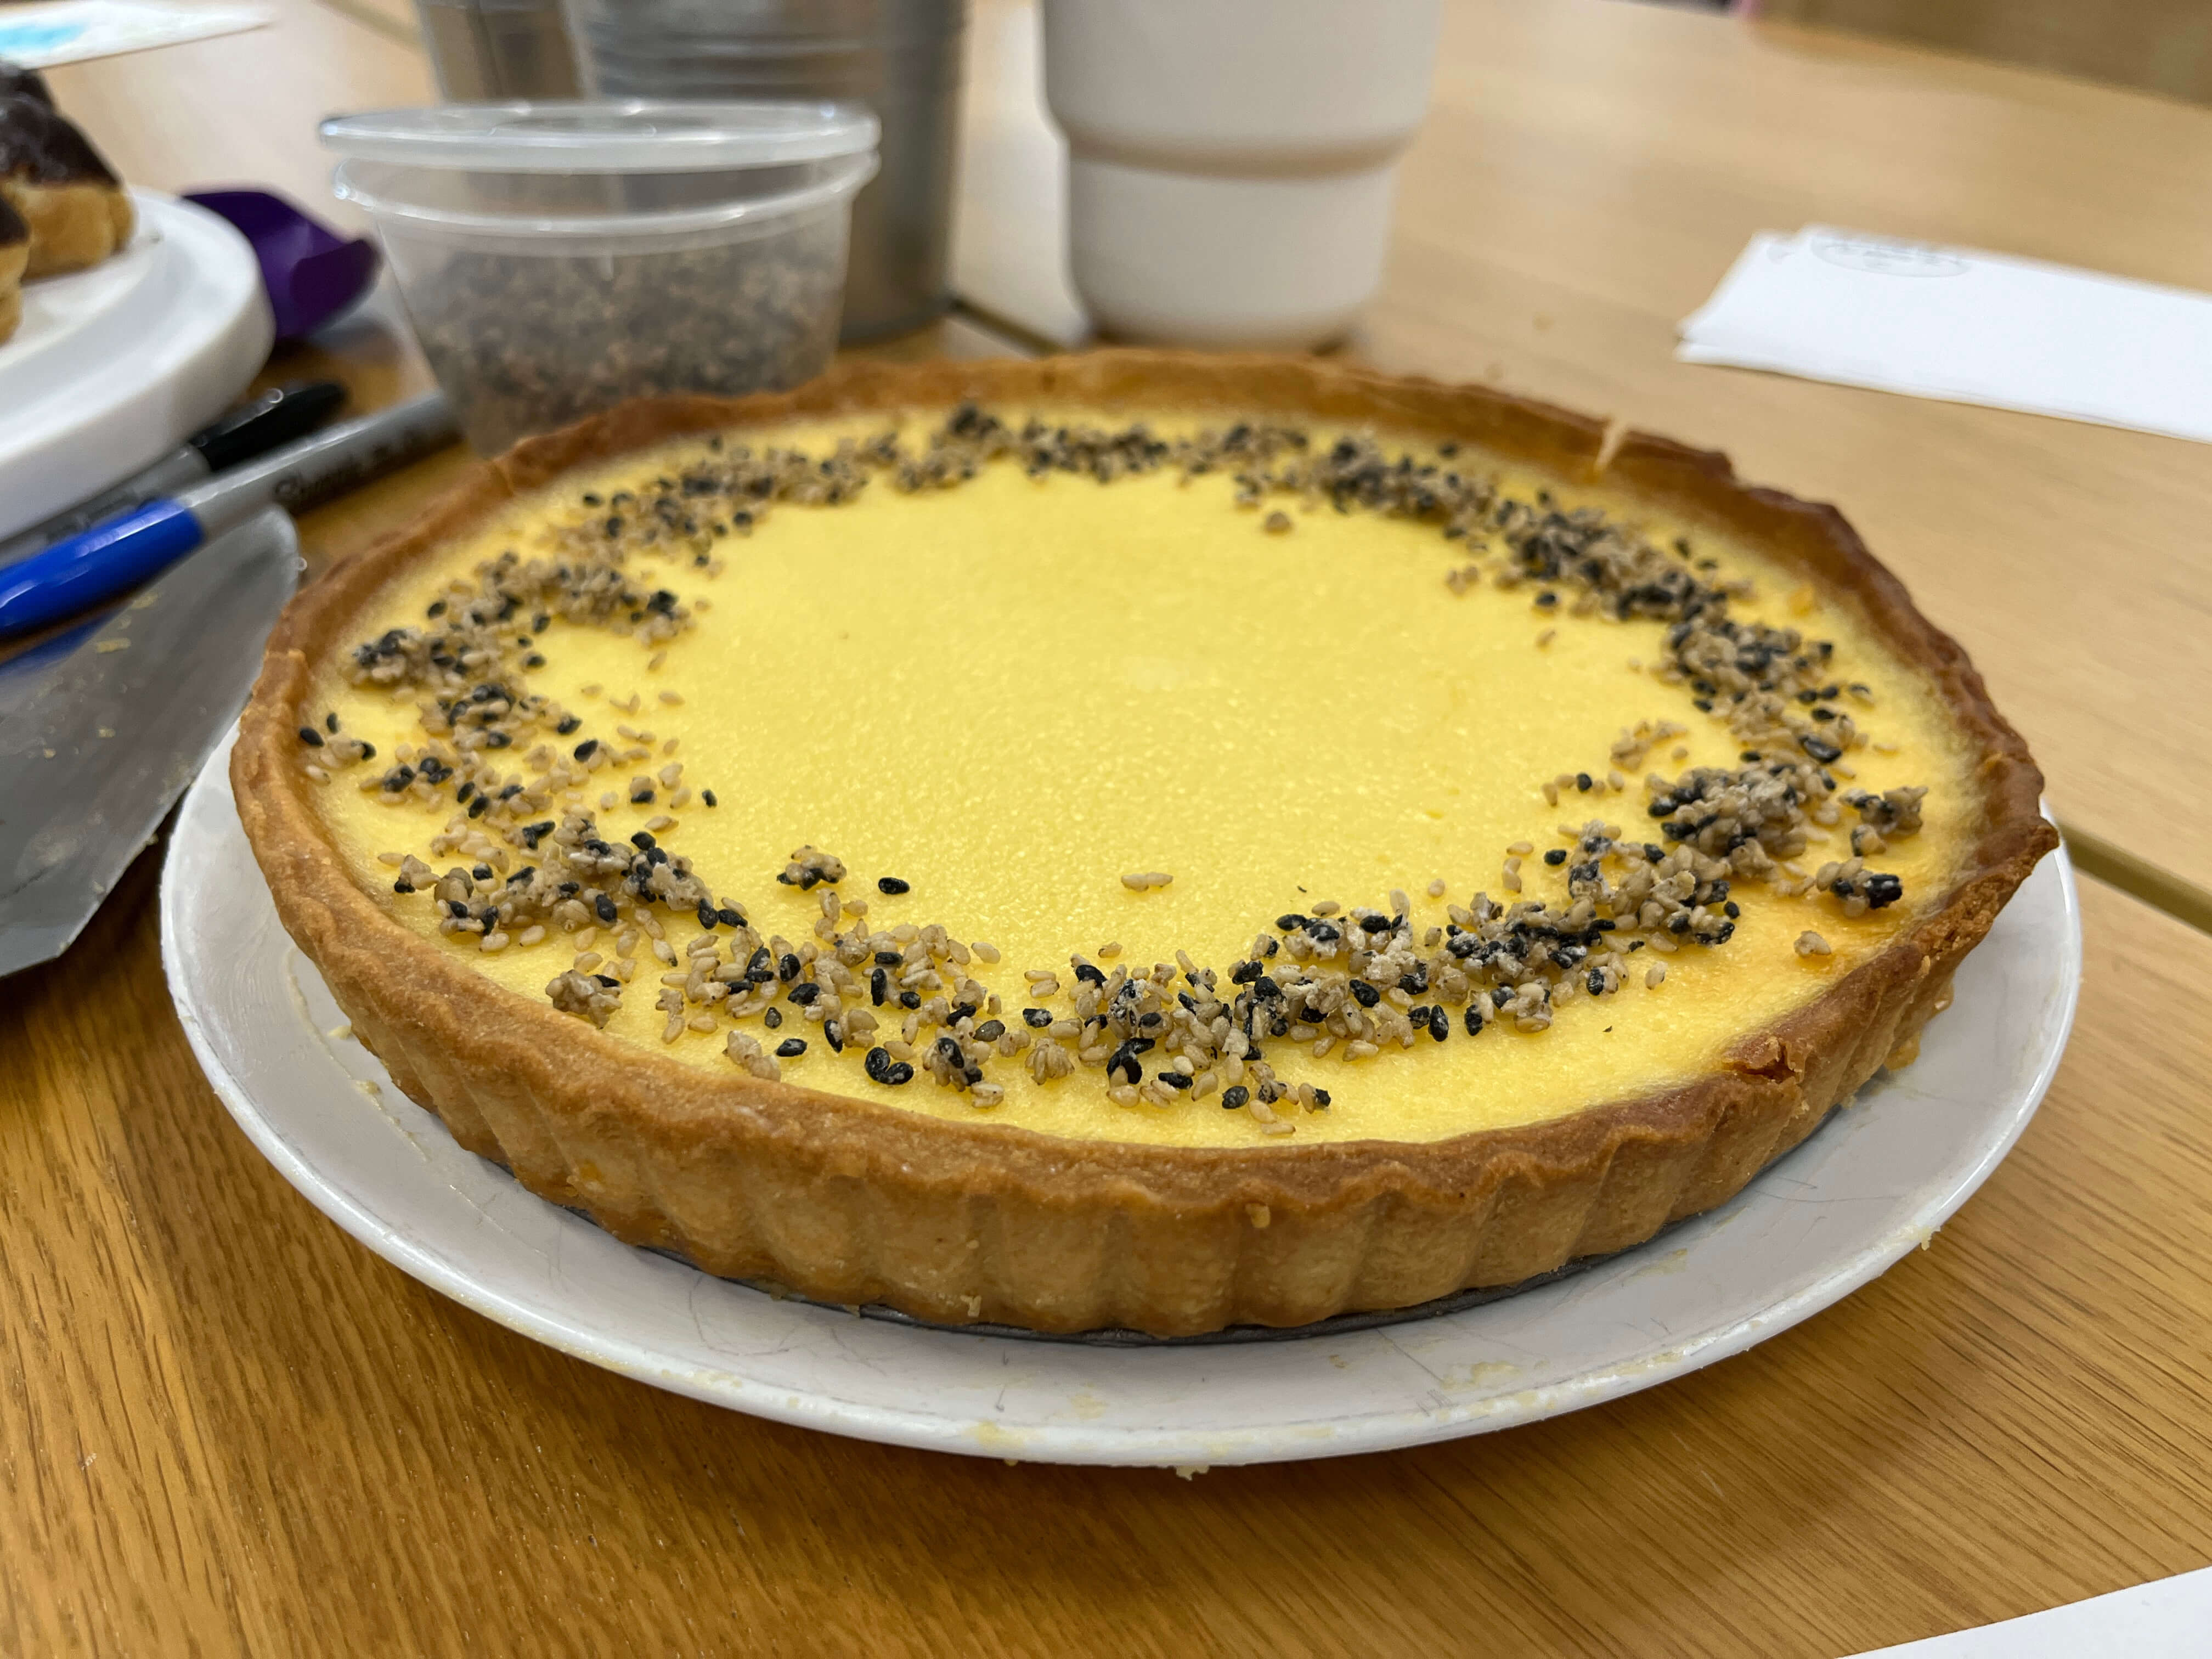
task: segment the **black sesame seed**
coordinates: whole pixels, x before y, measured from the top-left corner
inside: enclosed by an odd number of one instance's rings
[[[1313,1091],[1313,1104],[1316,1109],[1326,1109],[1332,1104],[1332,1097],[1327,1090],[1316,1087]]]
[[[644,787],[635,790],[630,793],[629,799],[633,805],[650,804],[655,799],[655,791],[650,787]]]
[[[717,924],[718,918],[715,909],[705,901],[702,901],[697,908],[696,918],[702,928],[711,933]]]
[[[334,734],[339,730],[339,720],[336,713],[333,711],[326,714],[325,723],[325,727],[328,732]]]
[[[1565,864],[1568,855],[1565,849],[1554,848],[1547,851],[1544,855],[1544,860],[1547,865],[1556,867]]]
[[[705,789],[701,792],[700,798],[706,806],[713,808],[718,805],[716,795],[712,789]]]
[[[611,989],[619,989],[621,981],[612,976],[605,975],[598,975],[594,976],[602,987]]]
[[[654,848],[657,843],[654,836],[647,831],[641,830],[634,833],[629,838],[631,844],[643,851],[648,851]]]
[[[599,746],[599,740],[595,738],[586,739],[576,745],[572,752],[573,757],[580,761],[587,760]]]
[[[1594,781],[1589,773],[1577,773],[1575,777],[1576,786],[1578,791],[1587,793],[1594,787]]]
[[[1041,1007],[1024,1007],[1021,1013],[1025,1024],[1033,1029],[1044,1029],[1053,1022],[1053,1015],[1049,1010]]]
[[[1242,1085],[1231,1086],[1224,1091],[1221,1103],[1224,1109],[1233,1110],[1241,1109],[1249,1102],[1250,1091]]]
[[[397,894],[410,894],[416,890],[413,885],[403,878],[395,881],[392,890]]]
[[[720,907],[715,912],[717,920],[724,926],[735,929],[744,925],[744,918],[741,912],[733,907]]]
[[[311,747],[319,748],[325,746],[325,741],[322,734],[311,726],[303,726],[297,729],[299,739],[304,744]]]
[[[1471,1001],[1465,1011],[1464,1024],[1467,1034],[1471,1036],[1479,1035],[1484,1026],[1478,1003]]]
[[[906,1010],[912,1011],[919,1008],[922,1001],[919,993],[908,990],[900,994],[897,1000],[900,1006]]]
[[[803,1054],[809,1045],[804,1038],[792,1037],[784,1040],[777,1045],[775,1053],[779,1058],[792,1058]]]
[[[879,967],[873,969],[870,975],[870,981],[872,1006],[881,1006],[885,1000],[889,993],[887,971]]]
[[[1005,1034],[1006,1027],[1001,1021],[994,1018],[986,1021],[976,1028],[975,1035],[980,1041],[994,1042]]]
[[[779,958],[776,963],[776,970],[779,978],[786,982],[794,980],[799,972],[802,965],[795,953],[787,952]]]
[[[581,722],[580,717],[571,714],[563,718],[556,726],[555,729],[557,735],[568,736],[580,726]]]
[[[1376,933],[1391,931],[1395,924],[1391,918],[1377,915],[1362,918],[1359,925],[1366,933]]]
[[[890,896],[902,895],[910,891],[910,884],[905,880],[894,877],[882,877],[878,879],[877,887],[880,893]]]
[[[1437,1042],[1446,1041],[1449,1034],[1449,1024],[1448,1017],[1441,1006],[1431,1008],[1428,1028],[1432,1039]]]
[[[612,924],[618,920],[618,909],[614,899],[602,893],[594,899],[594,909],[600,921],[605,924]]]
[[[1155,1074],[1158,1080],[1178,1090],[1188,1090],[1192,1085],[1192,1079],[1178,1071],[1170,1069],[1160,1072]]]
[[[1138,1057],[1156,1046],[1152,1038],[1135,1037],[1124,1042],[1113,1053],[1107,1062],[1106,1070],[1109,1079],[1121,1073],[1127,1084],[1133,1085],[1141,1081],[1141,1072]]]
[[[817,983],[809,981],[792,985],[787,994],[787,1000],[803,1006],[811,1005],[820,997],[822,988]]]
[[[763,1011],[762,1017],[764,1024],[770,1029],[778,1029],[782,1025],[784,1018],[781,1009],[771,1006]]]
[[[1074,976],[1080,981],[1099,984],[1105,983],[1106,975],[1094,965],[1085,963],[1075,967]]]
[[[1378,988],[1363,979],[1354,977],[1349,981],[1349,988],[1355,1000],[1364,1007],[1374,1007],[1381,1000],[1381,993]]]
[[[902,960],[901,953],[896,951],[884,950],[873,952],[872,960],[878,967],[889,968],[899,965]]]

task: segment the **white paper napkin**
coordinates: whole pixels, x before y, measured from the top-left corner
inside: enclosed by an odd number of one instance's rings
[[[1998,406],[2212,442],[2212,295],[1987,252],[1900,241],[1824,227],[1808,227],[1792,235],[1765,232],[1755,237],[1705,305],[1680,324],[1680,360],[1756,368],[1929,398]]]
[[[2199,1659],[2212,1644],[2212,1568],[2207,1568],[2002,1623],[1863,1654],[1857,1659]]]

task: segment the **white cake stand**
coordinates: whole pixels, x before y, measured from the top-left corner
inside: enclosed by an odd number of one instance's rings
[[[102,490],[170,452],[234,401],[267,359],[274,329],[252,247],[233,226],[201,207],[149,191],[132,191],[139,222],[131,246],[93,269],[26,283],[21,323],[0,351],[0,538],[5,538]]]

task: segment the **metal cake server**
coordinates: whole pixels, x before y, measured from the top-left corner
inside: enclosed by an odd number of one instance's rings
[[[209,543],[118,611],[0,664],[0,975],[58,957],[75,939],[234,720],[258,670],[263,643],[295,586],[301,563],[293,522],[274,508]]]

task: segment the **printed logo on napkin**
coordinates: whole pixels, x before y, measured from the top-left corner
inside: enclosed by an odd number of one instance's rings
[[[1870,274],[1922,277],[1962,276],[1972,268],[1966,259],[1940,248],[1893,240],[1838,233],[1813,233],[1805,237],[1805,243],[1815,257],[1842,267]]]
[[[265,26],[272,20],[267,12],[245,7],[191,8],[143,3],[136,0],[54,0],[0,9],[0,58],[32,69],[43,69],[249,30]]]

